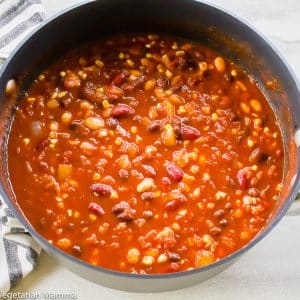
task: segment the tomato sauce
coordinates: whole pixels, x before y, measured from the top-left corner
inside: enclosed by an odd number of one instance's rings
[[[8,146],[8,164],[11,183],[18,203],[28,220],[39,233],[60,249],[91,264],[119,271],[144,274],[176,272],[202,267],[219,260],[243,247],[264,227],[272,212],[280,193],[283,169],[283,150],[282,137],[274,113],[256,83],[238,66],[207,47],[182,39],[153,35],[122,35],[83,46],[69,53],[54,63],[36,78],[17,107],[10,132]]]

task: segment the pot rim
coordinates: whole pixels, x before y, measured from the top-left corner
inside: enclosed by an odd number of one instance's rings
[[[265,227],[247,244],[238,250],[214,263],[200,268],[196,268],[191,270],[172,273],[148,274],[135,274],[108,269],[100,266],[94,266],[84,261],[61,250],[52,244],[33,228],[33,227],[26,218],[21,209],[16,207],[8,197],[2,185],[0,183],[0,195],[2,199],[20,222],[25,228],[43,248],[50,248],[52,253],[56,254],[71,262],[94,271],[118,277],[132,278],[137,279],[162,279],[183,277],[200,273],[216,268],[227,263],[232,262],[242,254],[251,248],[267,235],[279,222],[286,213],[293,202],[300,188],[300,172],[298,171],[294,182],[291,186],[289,194],[283,203],[276,217],[271,220],[269,224]],[[276,54],[280,61],[284,64],[296,86],[300,96],[300,84],[294,72],[286,60],[281,53],[266,36],[243,19],[223,8],[208,1],[186,0],[186,1],[211,8],[241,23],[254,33],[258,39],[263,40],[266,46],[270,48]],[[96,0],[91,0],[86,2],[82,2],[71,6],[55,14],[43,22],[27,36],[23,39],[2,65],[0,69],[0,80],[15,55],[36,33],[56,19],[62,17],[66,14],[81,7],[93,4]],[[300,158],[300,150],[298,147],[297,152],[297,157]]]

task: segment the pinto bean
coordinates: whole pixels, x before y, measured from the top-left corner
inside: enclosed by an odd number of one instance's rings
[[[261,161],[264,155],[261,149],[259,148],[255,148],[251,153],[249,157],[249,162],[253,163],[257,163]]]
[[[135,210],[131,208],[129,204],[125,201],[122,201],[114,206],[113,205],[112,211],[116,216],[116,217],[122,221],[129,222],[133,220],[136,212]]]

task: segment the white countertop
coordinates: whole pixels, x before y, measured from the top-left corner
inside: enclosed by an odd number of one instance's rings
[[[228,299],[232,300],[236,299],[251,300],[261,299],[268,300],[285,299],[289,300],[300,299],[300,208],[298,202],[298,207],[293,209],[267,237],[247,253],[234,265],[224,272],[201,284],[178,291],[156,294],[135,294],[111,290],[87,281],[72,273],[57,263],[44,252],[41,256],[37,268],[15,288],[12,292],[21,292],[42,293],[46,292],[61,293],[75,293],[79,299],[128,299],[132,300],[139,299],[186,299],[190,300],[195,299]],[[215,0],[210,2],[218,6],[223,7],[248,21],[264,34],[276,45],[286,58],[300,79],[300,1],[296,0]],[[73,0],[43,0],[48,16],[64,8],[83,1]]]

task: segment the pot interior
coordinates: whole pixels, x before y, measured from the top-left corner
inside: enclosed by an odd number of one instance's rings
[[[105,0],[89,3],[75,8],[49,22],[26,41],[10,59],[7,65],[3,69],[0,81],[0,114],[1,118],[0,135],[0,144],[2,152],[2,159],[0,163],[0,191],[5,200],[11,204],[15,213],[22,215],[9,184],[7,168],[6,151],[7,136],[14,106],[34,76],[38,74],[54,60],[69,50],[81,44],[115,34],[126,33],[150,32],[183,37],[208,46],[228,57],[244,68],[255,79],[270,103],[277,117],[283,135],[285,152],[285,159],[284,178],[282,194],[272,218],[274,221],[285,210],[296,195],[296,184],[299,180],[299,154],[294,137],[296,129],[300,127],[300,108],[299,89],[289,70],[278,55],[266,42],[244,23],[221,11],[202,3],[185,0],[144,1],[126,0]],[[16,79],[19,89],[18,95],[8,98],[4,94],[6,82],[12,78]],[[267,81],[272,81],[276,83],[276,89],[267,88]]]

